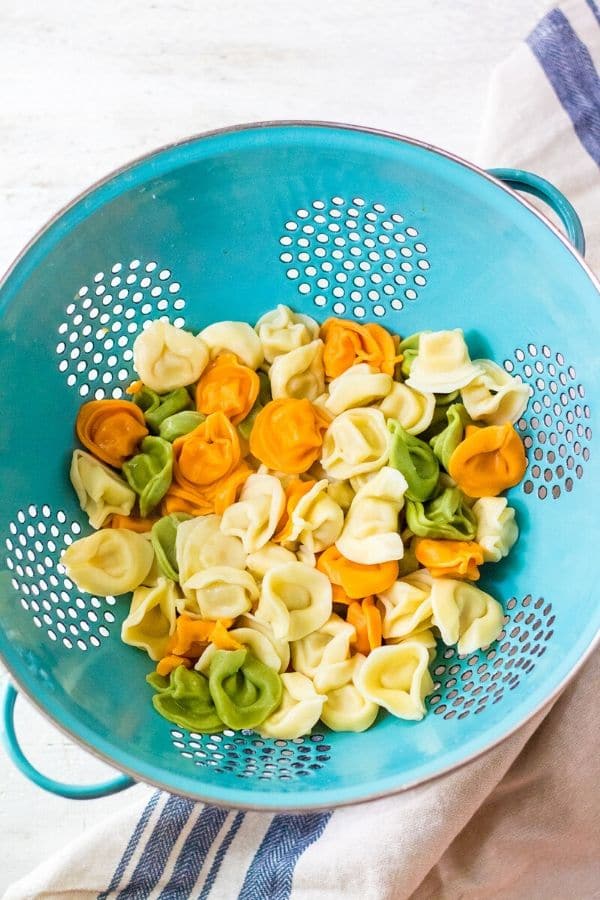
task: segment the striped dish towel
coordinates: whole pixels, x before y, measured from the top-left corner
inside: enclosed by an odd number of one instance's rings
[[[101,824],[8,890],[4,899],[131,900],[193,898],[201,900],[327,900],[338,897],[366,900],[479,900],[492,897],[524,900],[598,897],[597,845],[600,817],[597,788],[600,783],[600,756],[595,750],[600,718],[594,687],[600,680],[600,662],[596,656],[555,704],[485,756],[448,775],[396,797],[329,812],[275,815],[205,806],[149,789],[144,799]],[[578,0],[553,9],[494,75],[478,157],[482,165],[521,166],[545,175],[568,195],[581,214],[588,239],[588,259],[600,269],[600,12],[595,0]]]

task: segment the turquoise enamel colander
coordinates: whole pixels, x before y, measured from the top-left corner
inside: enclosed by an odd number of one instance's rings
[[[591,446],[600,399],[600,286],[582,260],[583,236],[574,209],[554,187],[534,175],[514,170],[485,172],[446,153],[402,137],[358,128],[314,123],[277,123],[230,129],[193,138],[152,153],[115,173],[75,200],[39,233],[7,274],[0,291],[0,474],[0,654],[14,681],[61,729],[126,775],[92,788],[57,784],[35,771],[20,751],[13,728],[14,688],[7,688],[3,725],[12,759],[37,783],[67,797],[94,797],[142,780],[190,797],[236,806],[277,809],[333,806],[399,791],[459,766],[510,734],[553,698],[592,651],[600,621],[596,548],[600,540],[600,453]],[[263,740],[251,732],[196,735],[174,727],[154,713],[144,677],[151,666],[144,654],[119,642],[129,598],[96,597],[78,592],[59,566],[60,551],[88,528],[67,477],[75,415],[84,399],[120,396],[132,376],[132,343],[145,321],[161,316],[195,330],[223,318],[254,320],[279,302],[322,319],[337,316],[379,322],[404,336],[420,329],[464,328],[473,356],[490,356],[533,386],[533,397],[520,423],[530,462],[523,484],[509,492],[521,529],[520,541],[506,562],[485,568],[481,586],[502,601],[507,616],[504,631],[493,648],[460,658],[453,649],[441,649],[433,667],[436,688],[428,701],[429,715],[419,724],[384,716],[365,734],[319,732],[293,742]],[[569,240],[512,189],[533,193],[553,207],[565,226]]]

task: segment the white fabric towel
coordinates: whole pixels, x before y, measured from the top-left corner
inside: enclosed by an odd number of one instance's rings
[[[600,896],[598,862],[600,758],[595,747],[600,721],[596,699],[600,668],[597,657],[591,660],[560,699],[490,753],[454,772],[403,794],[361,806],[303,815],[275,815],[222,810],[149,790],[146,797],[91,831],[8,890],[4,900],[111,898],[200,898],[204,900],[310,900],[340,897],[367,900],[450,900],[572,898],[583,900]],[[477,162],[485,166],[518,166],[546,176],[570,198],[581,215],[587,236],[589,261],[600,268],[600,13],[594,0],[574,0],[550,12],[512,56],[499,67],[493,79]]]

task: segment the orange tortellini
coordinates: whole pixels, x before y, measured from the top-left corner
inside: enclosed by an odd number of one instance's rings
[[[285,398],[271,401],[259,412],[250,436],[250,452],[269,468],[287,474],[298,474],[306,472],[319,457],[323,441],[323,435],[328,423],[314,405],[307,399]]]
[[[205,370],[196,387],[196,405],[199,412],[206,414],[221,412],[235,425],[242,421],[250,412],[257,398],[259,390],[259,378],[254,370],[238,362],[237,358],[233,353],[221,352]]]
[[[465,439],[455,449],[449,461],[449,473],[463,492],[470,497],[495,497],[503,491],[519,483],[524,476],[527,464],[524,447],[521,439],[513,426],[507,423],[503,425],[496,425],[479,428],[475,426],[467,426]]]

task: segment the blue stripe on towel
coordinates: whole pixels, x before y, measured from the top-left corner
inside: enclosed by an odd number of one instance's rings
[[[239,811],[236,815],[229,831],[223,840],[216,854],[211,867],[207,876],[201,893],[198,900],[207,900],[218,874],[224,858],[245,817],[245,813]]]
[[[332,814],[331,812],[297,815],[276,815],[272,821],[254,858],[247,873],[237,900],[288,900],[291,892],[294,871],[298,860],[307,847],[319,838],[324,830]]]
[[[565,15],[559,9],[554,9],[543,19],[528,37],[527,42],[543,69],[563,107],[569,116],[581,143],[595,162],[600,166],[600,80],[589,51],[574,31]]]
[[[170,796],[163,809],[152,833],[138,861],[128,886],[118,894],[118,900],[147,900],[160,879],[173,848],[195,805],[193,801],[176,796]]]
[[[171,900],[188,897],[197,879],[209,851],[212,846],[228,815],[228,811],[214,806],[205,806],[189,833],[179,854],[169,881],[159,895],[159,900]]]
[[[600,25],[600,9],[595,0],[586,0],[589,7],[596,18]]]
[[[149,819],[156,806],[161,795],[161,791],[156,791],[152,796],[144,809],[130,838],[126,848],[113,875],[109,885],[107,889],[98,895],[97,900],[105,900],[111,892],[118,888],[124,873],[135,851],[144,832]]]

